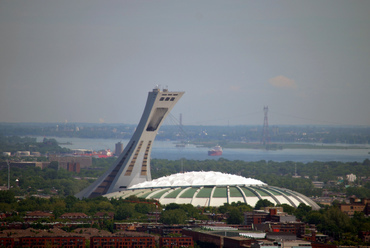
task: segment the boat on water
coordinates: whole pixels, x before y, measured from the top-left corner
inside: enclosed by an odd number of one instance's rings
[[[221,156],[223,152],[221,146],[217,146],[213,147],[210,151],[209,149],[208,154],[210,156]]]

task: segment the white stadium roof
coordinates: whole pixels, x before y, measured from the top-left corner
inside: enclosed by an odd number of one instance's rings
[[[191,204],[194,206],[212,206],[216,207],[221,206],[225,203],[240,202],[246,203],[254,207],[259,200],[268,200],[276,205],[287,204],[294,207],[298,207],[302,203],[312,207],[315,210],[321,209],[314,201],[300,193],[286,189],[267,185],[259,180],[218,172],[211,171],[207,172],[194,172],[180,173],[160,178],[150,181],[134,185],[126,190],[125,190],[104,195],[109,198],[126,198],[133,195],[141,198],[158,200],[163,205],[172,203],[183,204]]]
[[[195,186],[199,186],[230,185],[267,185],[261,181],[250,178],[246,178],[241,176],[212,171],[206,172],[202,171],[198,172],[194,171],[190,172],[174,174],[138,184],[132,186],[128,189],[156,188],[161,187],[178,187]]]

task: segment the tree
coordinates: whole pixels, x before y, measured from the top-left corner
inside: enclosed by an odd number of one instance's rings
[[[313,224],[317,225],[321,223],[323,217],[321,213],[317,211],[311,211],[306,217],[306,222],[310,223],[308,224]]]
[[[0,191],[0,203],[6,203],[10,204],[14,202],[15,202],[15,196],[13,191],[9,190],[3,190],[5,191]]]
[[[114,210],[113,206],[110,202],[104,201],[102,201],[98,203],[97,206],[97,211],[101,211],[106,212],[112,211]]]
[[[305,203],[301,203],[297,208],[295,212],[295,213],[296,216],[299,220],[304,221],[305,216],[309,215],[308,214],[312,209],[313,208],[309,206],[304,204]]]
[[[165,206],[166,211],[167,210],[170,210],[179,209],[182,207],[178,204],[174,203],[171,203]]]
[[[282,208],[283,206],[283,212],[287,213],[291,215],[294,215],[296,209],[293,207],[289,205],[284,203],[284,204],[281,205]]]
[[[52,205],[53,209],[53,213],[55,217],[56,218],[60,218],[58,217],[65,213],[66,209],[66,204],[63,200],[59,199],[57,200]]]
[[[75,203],[79,201],[79,199],[72,195],[67,196],[64,200],[65,201],[67,210],[71,209]]]
[[[121,205],[116,209],[115,218],[117,220],[122,220],[130,218],[134,215],[135,211],[133,204],[126,204],[128,203]]]
[[[89,203],[85,201],[78,201],[80,202],[76,202],[71,210],[73,211],[71,212],[75,212],[88,213],[90,209]]]
[[[166,210],[162,212],[160,219],[163,224],[171,225],[176,224],[184,224],[187,218],[186,212],[182,209],[175,209],[173,210]]]
[[[137,203],[135,206],[135,211],[142,214],[148,214],[151,210],[149,202],[148,204],[146,203]]]
[[[218,207],[219,212],[223,214],[227,212],[230,206],[230,204],[228,203],[224,203],[224,205],[219,207],[219,209]]]
[[[227,222],[229,224],[242,224],[244,220],[244,216],[243,215],[239,210],[237,207],[231,207],[230,211],[228,215]]]
[[[273,203],[266,199],[262,199],[264,200],[259,200],[256,204],[254,209],[258,210],[265,207],[273,207],[274,205]]]
[[[193,204],[182,204],[180,205],[181,209],[182,209],[186,212],[188,217],[193,218],[199,218],[199,216],[200,210],[199,210],[192,205]]]

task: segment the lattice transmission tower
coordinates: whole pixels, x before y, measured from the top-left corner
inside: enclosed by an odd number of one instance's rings
[[[264,106],[263,111],[264,109],[264,120],[263,127],[262,138],[261,142],[264,146],[265,145],[270,143],[270,138],[268,124],[268,106]]]

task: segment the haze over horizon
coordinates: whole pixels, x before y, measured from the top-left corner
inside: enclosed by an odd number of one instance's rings
[[[370,14],[370,1],[319,0],[307,1],[209,1],[112,1],[84,0],[72,1],[18,0],[10,1],[0,0],[0,122],[33,122],[114,123],[137,124],[143,112],[148,92],[158,85],[173,91],[185,91],[184,95],[171,112],[177,119],[181,112],[184,125],[263,125],[263,106],[269,106],[269,125],[370,125]]]

